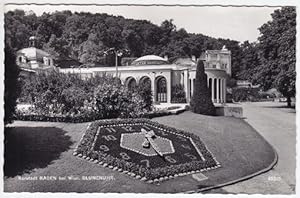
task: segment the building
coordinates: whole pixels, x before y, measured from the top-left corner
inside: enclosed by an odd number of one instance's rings
[[[236,85],[236,87],[241,88],[258,88],[261,86],[259,85],[253,85],[250,81],[246,80],[237,80]]]
[[[196,57],[188,58],[180,58],[171,63],[165,58],[154,55],[147,55],[134,60],[130,65],[114,67],[102,67],[80,68],[67,68],[59,69],[60,72],[65,73],[73,73],[80,74],[82,78],[88,78],[95,75],[101,75],[104,73],[118,76],[125,85],[132,88],[140,83],[148,82],[151,86],[154,102],[159,103],[171,103],[171,96],[172,88],[177,85],[181,85],[184,89],[186,96],[186,101],[189,103],[193,94],[196,71]],[[222,50],[208,50],[199,58],[205,62],[205,71],[208,77],[208,84],[213,102],[217,104],[224,104],[226,101],[226,80],[231,74],[231,52],[224,46]]]
[[[28,48],[21,49],[17,53],[17,63],[20,67],[22,72],[26,75],[30,75],[38,72],[53,71],[51,70],[64,73],[79,74],[81,78],[86,79],[96,75],[110,74],[119,77],[122,83],[126,86],[130,88],[142,83],[149,83],[153,94],[153,99],[155,103],[171,103],[172,99],[172,90],[178,85],[182,86],[185,93],[186,101],[189,103],[193,94],[196,74],[196,67],[197,59],[194,55],[192,58],[179,58],[170,63],[167,57],[163,58],[155,55],[149,55],[143,56],[132,61],[126,62],[126,66],[108,67],[95,66],[93,67],[86,67],[77,61],[70,59],[59,59],[55,62],[53,57],[48,53],[35,47],[36,41],[35,37],[30,37],[30,44]],[[216,104],[224,104],[226,101],[226,80],[231,74],[231,53],[225,46],[220,50],[206,50],[198,59],[204,61],[205,71],[207,75],[208,85],[211,92],[212,101]]]
[[[33,35],[29,40],[29,47],[17,51],[16,56],[16,64],[20,67],[21,71],[21,75],[22,75],[26,76],[31,75],[37,72],[41,72],[56,70],[58,69],[54,66],[54,60],[52,56],[48,53],[40,49],[36,48],[36,39]]]

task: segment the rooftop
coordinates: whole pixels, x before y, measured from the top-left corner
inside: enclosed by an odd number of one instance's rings
[[[24,48],[22,49],[17,51],[17,54],[22,54],[28,58],[28,59],[33,60],[31,59],[36,59],[46,57],[52,56],[50,54],[40,49],[38,49],[35,47],[30,47],[28,48]]]
[[[143,56],[135,60],[130,64],[133,65],[137,65],[135,66],[142,65],[146,65],[163,64],[168,64],[168,60],[165,59],[159,56],[153,55],[145,55],[147,56]]]

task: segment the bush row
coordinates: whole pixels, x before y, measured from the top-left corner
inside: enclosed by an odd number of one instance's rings
[[[100,115],[94,114],[73,115],[44,115],[31,113],[17,110],[14,116],[14,120],[31,121],[35,121],[56,122],[60,122],[75,123],[90,122],[103,119],[107,119],[99,116]],[[170,115],[172,114],[171,112],[163,110],[157,110],[159,111],[154,111],[143,113],[138,115],[139,118],[146,118],[150,119],[152,118]]]
[[[249,101],[253,102],[260,101],[271,100],[276,96],[273,94],[269,94],[265,92],[261,92],[258,88],[233,88],[232,91],[232,99],[235,101]]]
[[[148,96],[152,97],[151,92],[142,87],[137,89],[131,90],[121,84],[120,80],[108,75],[96,76],[86,80],[82,80],[78,75],[74,75],[52,72],[48,73],[42,73],[23,79],[23,90],[21,96],[20,101],[25,101],[33,106],[28,112],[19,112],[15,115],[18,119],[53,120],[58,120],[63,121],[80,120],[89,121],[97,119],[128,118],[140,117],[144,114],[152,111],[152,101]]]

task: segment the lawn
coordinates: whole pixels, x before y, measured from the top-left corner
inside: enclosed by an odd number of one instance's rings
[[[115,171],[76,157],[72,155],[73,151],[77,146],[89,123],[71,124],[67,123],[33,122],[17,121],[6,130],[5,137],[5,168],[4,191],[9,192],[145,192],[183,192],[199,190],[200,191],[219,185],[252,176],[256,173],[270,169],[276,161],[276,154],[272,147],[249,125],[243,120],[231,117],[215,117],[199,115],[189,112],[185,112],[179,115],[166,116],[153,119],[153,120],[166,125],[198,135],[208,148],[215,156],[217,160],[221,163],[222,167],[202,173],[207,178],[201,181],[197,181],[190,175],[165,181],[159,185],[146,183]],[[19,166],[12,165],[17,163]]]

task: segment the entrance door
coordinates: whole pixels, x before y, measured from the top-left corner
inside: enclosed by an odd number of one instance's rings
[[[167,102],[167,88],[166,79],[164,77],[160,77],[157,81],[157,97],[156,97],[158,102]]]

